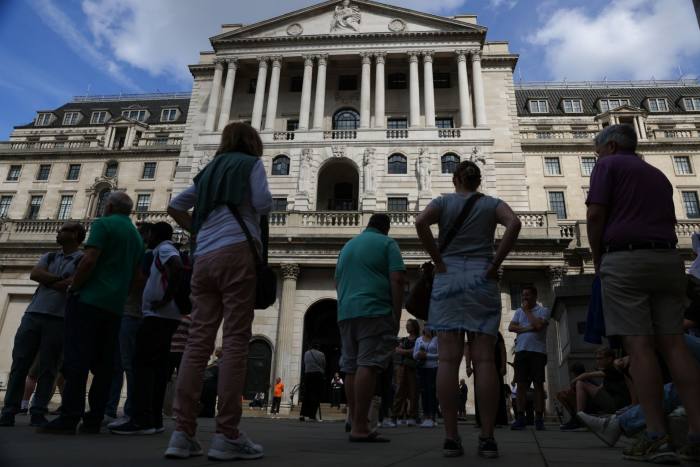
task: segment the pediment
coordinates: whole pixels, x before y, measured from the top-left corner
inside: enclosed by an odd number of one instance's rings
[[[144,128],[148,128],[148,125],[142,122],[135,120],[127,118],[121,115],[118,115],[109,120],[105,125],[112,126],[125,126],[136,125]]]
[[[302,9],[274,18],[243,27],[211,38],[212,43],[239,40],[298,38],[342,35],[427,33],[455,32],[483,34],[487,31],[484,27],[400,7],[392,6],[368,0],[332,0]]]

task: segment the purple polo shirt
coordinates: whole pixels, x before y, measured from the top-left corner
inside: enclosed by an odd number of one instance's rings
[[[635,242],[655,241],[677,243],[675,231],[676,220],[673,199],[673,188],[666,176],[658,169],[647,163],[634,153],[620,153],[599,158],[592,172],[590,180],[590,188],[586,204],[597,204],[606,206],[608,211],[603,240],[604,245],[622,245]]]

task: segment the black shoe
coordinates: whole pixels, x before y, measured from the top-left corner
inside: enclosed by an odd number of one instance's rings
[[[497,444],[494,438],[483,438],[479,437],[478,455],[485,458],[499,458],[498,448]]]
[[[136,424],[133,419],[120,425],[110,428],[110,432],[113,434],[122,435],[151,435],[156,433],[156,429],[153,427],[148,427]]]
[[[347,433],[351,432],[351,424],[348,422],[346,422],[345,425],[345,432]]]
[[[0,427],[13,427],[15,424],[15,417],[14,415],[9,413],[5,413],[5,414],[0,415]]]
[[[30,420],[30,426],[35,427],[40,427],[46,425],[48,422],[47,418],[42,414],[32,414]]]
[[[78,432],[81,434],[99,434],[101,430],[101,425],[99,424],[88,423],[82,422],[78,428]]]
[[[461,439],[456,440],[446,439],[443,445],[443,455],[446,457],[459,457],[464,455],[464,450],[462,446]]]
[[[61,416],[60,416],[55,419],[42,426],[37,427],[36,433],[49,434],[54,434],[75,435],[76,431],[76,426],[74,423],[70,423]]]

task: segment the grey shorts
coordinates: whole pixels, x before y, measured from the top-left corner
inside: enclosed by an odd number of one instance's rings
[[[393,356],[397,343],[397,337],[398,327],[392,315],[378,317],[366,317],[343,320],[338,323],[341,337],[342,353],[340,364],[342,373],[354,374],[358,367],[373,367],[381,369],[386,369]]]
[[[602,288],[603,309],[607,336],[629,336],[682,334],[685,290],[686,285],[684,264],[678,250],[637,250],[606,253],[602,258],[600,273]]]

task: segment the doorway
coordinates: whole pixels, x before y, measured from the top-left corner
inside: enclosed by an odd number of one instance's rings
[[[356,211],[358,207],[359,181],[359,174],[353,163],[347,159],[342,158],[329,161],[320,169],[318,176],[317,204],[316,209],[320,211]]]
[[[304,324],[302,354],[311,348],[313,343],[317,343],[320,351],[324,353],[326,362],[325,375],[325,388],[320,401],[324,403],[330,402],[331,386],[331,380],[335,372],[339,372],[339,364],[341,353],[341,345],[340,334],[337,322],[337,301],[333,299],[324,299],[312,305],[307,311],[304,318]],[[301,390],[302,398],[304,389],[302,384]],[[302,372],[304,371],[302,357]]]
[[[270,344],[263,339],[253,339],[249,345],[249,352],[247,360],[246,378],[243,395],[245,399],[253,399],[256,393],[263,392],[266,398],[266,403],[269,395],[272,350]]]

